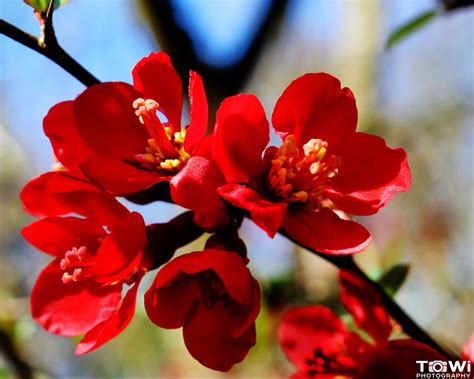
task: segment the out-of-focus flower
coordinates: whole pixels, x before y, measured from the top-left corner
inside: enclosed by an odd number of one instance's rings
[[[219,194],[230,203],[249,212],[254,222],[272,236],[282,227],[292,237],[301,243],[322,252],[334,254],[351,254],[362,250],[370,243],[370,233],[358,223],[340,218],[333,210],[338,210],[357,215],[368,215],[376,212],[388,202],[398,192],[408,190],[410,183],[410,174],[405,150],[388,148],[383,139],[366,133],[356,132],[357,110],[354,96],[348,88],[341,88],[339,80],[327,74],[305,74],[292,82],[279,98],[272,116],[273,126],[284,142],[279,148],[271,146],[264,151],[269,141],[269,128],[265,113],[258,99],[252,95],[238,95],[224,100],[217,113],[213,149],[214,158],[229,183],[219,188]]]
[[[183,335],[186,346],[192,356],[205,366],[216,370],[227,371],[235,364],[243,360],[249,350],[255,343],[256,338],[254,322],[260,310],[260,291],[258,283],[253,277],[240,256],[233,252],[208,248],[203,251],[190,253],[176,258],[163,267],[158,273],[152,286],[145,295],[145,305],[147,313],[151,320],[160,327],[169,328],[183,327]]]
[[[284,315],[279,331],[280,344],[288,357],[298,370],[291,378],[319,378],[394,379],[415,377],[419,369],[415,361],[446,360],[446,358],[428,346],[413,339],[402,339],[388,340],[392,330],[389,316],[385,310],[376,292],[370,288],[360,279],[342,271],[340,276],[341,292],[341,300],[348,311],[352,314],[357,326],[367,334],[365,339],[355,332],[349,331],[344,322],[327,307],[319,306],[307,306],[291,309]]]
[[[40,274],[31,294],[31,307],[33,318],[48,331],[63,336],[84,336],[76,348],[76,354],[82,354],[95,349],[113,338],[125,328],[133,317],[138,286],[143,275],[149,268],[151,261],[143,252],[146,242],[145,226],[142,216],[135,212],[131,213],[110,195],[89,183],[62,173],[57,173],[33,179],[22,192],[25,208],[35,213],[47,215],[22,229],[22,235],[30,244],[55,258]],[[74,213],[86,217],[59,216]],[[41,186],[46,181],[48,186]]]
[[[215,229],[227,223],[228,217],[224,204],[216,192],[213,183],[224,184],[224,179],[216,166],[209,175],[208,168],[211,164],[207,155],[210,140],[204,138],[208,122],[208,105],[201,77],[195,72],[190,73],[189,93],[190,97],[190,125],[186,128],[181,128],[181,118],[183,98],[182,83],[165,52],[153,53],[139,61],[132,70],[133,86],[123,82],[106,82],[89,87],[73,101],[66,101],[53,106],[44,120],[44,130],[51,142],[56,158],[69,171],[83,175],[93,182],[102,186],[112,194],[123,195],[139,193],[162,181],[170,181],[173,188],[179,187],[181,183],[186,186],[186,175],[176,175],[188,164],[192,165],[187,175],[199,176],[204,188],[212,189],[199,192],[204,196],[199,203],[192,203],[190,208],[196,212],[196,220],[206,229]],[[175,202],[186,207],[189,200],[179,194],[173,198]]]

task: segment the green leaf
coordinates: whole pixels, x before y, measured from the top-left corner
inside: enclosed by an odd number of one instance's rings
[[[391,297],[393,297],[405,281],[410,269],[410,265],[405,263],[398,263],[389,268],[379,279],[378,282],[385,290]]]
[[[47,11],[50,0],[22,0],[28,5],[29,5],[39,12],[46,12],[46,9]],[[54,10],[55,10],[61,6],[69,2],[71,0],[54,0]]]
[[[410,34],[426,24],[434,18],[438,13],[436,9],[425,12],[413,19],[399,27],[394,31],[390,35],[387,41],[386,48],[392,48],[396,44],[406,37]]]

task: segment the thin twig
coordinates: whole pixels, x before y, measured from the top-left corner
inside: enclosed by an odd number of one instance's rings
[[[443,355],[453,360],[459,359],[454,352],[442,346],[437,342],[425,331],[397,304],[393,298],[386,293],[382,286],[372,280],[359,268],[350,255],[340,255],[340,256],[325,254],[314,250],[289,236],[283,229],[278,232],[287,238],[297,245],[302,247],[312,253],[331,263],[340,269],[345,270],[357,276],[363,280],[378,293],[385,308],[391,316],[403,329],[406,334],[414,339],[431,347]]]
[[[4,20],[0,20],[0,34],[4,34],[8,37],[50,59],[86,86],[90,86],[101,82],[89,72],[69,55],[58,43],[53,33],[52,37],[49,31],[45,30],[45,36],[41,39],[27,33]]]

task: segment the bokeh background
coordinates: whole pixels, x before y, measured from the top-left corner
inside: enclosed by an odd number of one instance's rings
[[[239,92],[254,92],[262,101],[269,117],[277,98],[290,81],[304,73],[324,71],[335,75],[356,94],[359,112],[359,128],[384,137],[391,146],[403,146],[408,152],[414,183],[409,193],[401,194],[377,215],[360,219],[373,233],[374,243],[356,259],[373,276],[397,262],[409,262],[412,266],[408,279],[396,298],[408,313],[435,336],[457,350],[474,330],[473,232],[474,56],[474,19],[471,7],[443,13],[387,50],[386,43],[391,31],[421,13],[440,6],[435,0],[292,0],[275,5],[269,0],[182,0],[171,1],[73,0],[55,13],[55,29],[61,45],[101,81],[131,81],[131,67],[142,57],[160,48],[173,54],[172,59],[184,74],[191,66],[201,71],[214,110],[223,96]],[[132,324],[117,338],[88,356],[74,357],[72,341],[46,333],[30,319],[28,294],[47,257],[25,244],[18,231],[32,219],[22,212],[18,194],[28,179],[50,169],[53,162],[50,145],[42,130],[42,118],[55,103],[76,97],[85,87],[44,57],[2,36],[0,49],[0,341],[12,340],[22,359],[34,368],[36,377],[79,378],[284,378],[292,371],[275,341],[275,332],[282,309],[294,304],[322,303],[340,309],[335,269],[320,259],[297,249],[283,238],[267,239],[263,232],[245,222],[242,231],[249,248],[252,269],[265,291],[264,308],[258,320],[258,342],[245,361],[225,375],[202,367],[190,358],[183,344],[181,330],[159,330],[147,318],[140,300]],[[0,0],[0,17],[37,36],[39,27],[30,8],[19,0]],[[166,221],[181,211],[172,205],[154,204],[145,208],[135,206],[149,222]],[[14,375],[7,359],[0,357],[0,378]],[[201,240],[186,249],[200,249]]]

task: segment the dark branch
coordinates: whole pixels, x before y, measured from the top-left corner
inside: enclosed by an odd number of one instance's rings
[[[4,20],[0,20],[0,33],[37,52],[46,57],[54,62],[86,86],[90,86],[101,82],[90,73],[61,48],[57,41],[53,31],[53,36],[50,35],[52,29],[48,29],[45,24],[45,34],[42,40],[25,32]]]
[[[340,269],[348,271],[362,279],[372,288],[378,293],[385,308],[394,320],[398,322],[406,334],[420,342],[424,343],[437,351],[447,357],[454,360],[459,359],[454,353],[441,346],[410,317],[405,312],[385,291],[377,282],[373,281],[359,268],[350,255],[344,255],[338,256],[321,253],[310,248],[292,238],[285,231],[281,230],[278,232],[283,235],[297,245],[302,247],[314,254],[328,261]]]

